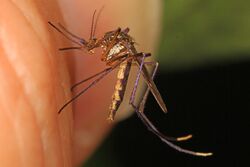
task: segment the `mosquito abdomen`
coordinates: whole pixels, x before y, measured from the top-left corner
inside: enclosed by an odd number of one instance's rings
[[[109,115],[108,120],[113,121],[115,116],[116,112],[118,109],[123,99],[126,87],[129,74],[131,67],[131,61],[124,61],[124,62],[120,64],[119,69],[117,75],[117,81],[116,83],[114,92],[112,96],[112,101],[110,107],[109,106],[110,111]]]

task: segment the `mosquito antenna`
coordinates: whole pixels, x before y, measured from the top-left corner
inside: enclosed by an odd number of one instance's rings
[[[96,10],[95,10],[92,17],[91,29],[90,38],[91,40],[93,38],[93,34],[94,22],[95,18]]]
[[[47,23],[50,25],[56,30],[60,33],[66,38],[72,42],[80,46],[82,46],[82,44],[77,41],[74,40],[68,36],[57,27],[53,24],[50,22]]]
[[[100,17],[100,15],[102,12],[104,8],[104,4],[101,9],[99,11],[96,18],[93,29],[93,35],[92,33],[93,37],[95,36],[95,32],[97,28],[97,24]]]
[[[157,136],[165,143],[174,149],[180,152],[181,152],[192,155],[197,156],[204,156],[202,157],[210,156],[213,154],[211,153],[195,152],[190,150],[184,149],[176,145],[169,141],[169,138],[165,136],[157,130],[155,126],[154,127],[150,120],[146,117],[144,113],[137,110],[136,111],[136,112],[138,116],[142,121],[149,129],[149,130]],[[189,135],[185,137],[181,137],[184,139],[188,139],[192,136]]]
[[[86,40],[74,34],[67,29],[62,25],[59,23],[58,22],[59,27],[66,32],[72,37],[77,39],[81,41],[79,42],[85,45],[87,44]]]
[[[62,106],[58,112],[60,114],[62,110],[66,107],[76,99],[84,93],[90,88],[100,81],[101,79],[112,71],[119,65],[120,65],[121,62],[120,62],[114,66],[111,68],[110,68],[98,78],[95,80],[83,90],[77,94],[77,95],[72,98]]]

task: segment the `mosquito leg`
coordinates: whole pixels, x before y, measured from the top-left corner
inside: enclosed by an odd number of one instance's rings
[[[189,135],[181,137],[176,138],[174,137],[167,136],[161,133],[153,124],[146,116],[143,112],[139,111],[141,110],[141,106],[143,105],[140,105],[139,109],[137,109],[135,110],[138,116],[142,121],[144,124],[148,129],[148,130],[152,132],[159,137],[169,141],[184,141],[189,139],[193,136],[191,135]]]
[[[139,68],[135,82],[134,87],[131,94],[129,102],[130,106],[131,105],[135,108],[137,107],[134,105],[136,90],[137,90],[140,77],[142,70],[143,67],[145,62],[144,61],[145,57],[147,57],[147,54],[145,53],[139,53],[142,54],[141,63],[139,67]]]
[[[76,99],[84,93],[91,87],[95,85],[97,83],[104,77],[116,68],[121,62],[120,62],[116,64],[111,68],[106,69],[106,71],[100,76],[90,84],[83,90],[76,95],[63,105],[58,112],[60,114],[62,110],[66,107]]]
[[[81,47],[76,47],[72,46],[74,47],[69,47],[59,48],[59,51],[74,50],[81,50],[83,48]]]
[[[132,96],[130,99],[130,103],[136,111],[136,112],[140,112],[145,116],[143,113],[145,104],[150,90],[148,86],[147,89],[144,95],[142,100],[139,105],[139,110],[137,106],[134,104],[135,94],[134,95],[132,91],[133,98]],[[141,70],[143,65],[151,65],[155,66],[152,73],[151,78],[154,79],[156,72],[157,72],[159,63],[157,62],[151,61],[153,62],[144,62],[145,55],[144,57],[143,55],[141,62],[142,62],[138,71],[139,71],[137,76],[137,80],[135,81],[135,85],[133,90],[137,89],[136,88],[136,84],[138,84],[139,77],[139,72],[143,72],[139,70]],[[161,136],[163,136],[168,140],[173,141],[182,141],[190,139],[192,136],[193,135],[189,135],[181,137],[176,138],[172,137],[165,136],[162,133]],[[160,133],[152,123],[146,118],[143,119],[140,117],[143,122],[148,128],[151,131],[158,131],[156,132]]]
[[[139,105],[139,108],[135,107],[134,101],[131,101],[131,105],[135,108],[136,113],[138,116],[149,130],[162,140],[165,143],[176,150],[182,152],[193,155],[198,156],[208,156],[212,155],[212,153],[208,153],[196,152],[185,149],[182,148],[170,142],[171,141],[182,141],[190,139],[192,136],[193,135],[188,135],[183,137],[173,138],[175,137],[170,137],[166,136],[160,132],[146,116],[143,112],[145,105],[150,89],[148,87]],[[158,62],[144,62],[145,65],[155,65],[151,78],[154,79],[156,73],[158,68]]]
[[[138,116],[142,121],[148,128],[148,129],[158,137],[165,143],[171,147],[172,148],[180,152],[181,152],[192,155],[197,156],[210,156],[213,154],[209,152],[208,153],[198,152],[196,152],[182,148],[176,145],[169,141],[174,140],[175,140],[174,138],[170,138],[164,135],[160,132],[157,129],[146,116],[144,113],[139,111],[140,110],[140,106],[138,111],[137,109],[136,112]],[[189,136],[185,137],[188,138],[188,137]]]
[[[135,94],[137,89],[140,76],[140,75],[142,71],[142,67],[143,69],[144,64],[147,65],[151,65],[155,66],[151,78],[154,79],[154,77],[157,71],[158,67],[158,62],[153,62],[155,61],[149,62],[144,62],[145,57],[152,56],[149,54],[141,53],[139,53],[143,55],[142,60],[141,58],[141,63],[138,71],[136,79],[132,93],[130,97],[130,99],[129,104],[133,105],[135,107],[134,103],[135,99]],[[146,100],[150,90],[148,87],[145,93],[145,95],[146,96],[142,97],[146,99],[141,101],[145,104]],[[141,112],[142,112],[145,110],[143,109]]]
[[[145,102],[146,101],[141,101],[141,104],[140,102],[139,108],[135,108],[135,110],[138,116],[146,126],[149,130],[150,131],[157,135],[159,137],[169,141],[181,141],[190,140],[188,139],[192,138],[192,134],[184,136],[175,138],[176,137],[170,137],[165,135],[160,132],[146,116],[142,110],[144,110]],[[144,99],[143,100],[147,98],[144,98],[145,97],[147,96],[146,93],[143,98]]]
[[[144,112],[145,103],[146,103],[150,90],[147,86],[147,89],[140,104],[140,110],[138,111],[143,112]],[[155,66],[151,77],[152,79],[153,80],[158,69],[159,63],[154,61],[150,62],[144,62],[145,65],[151,65]]]
[[[148,87],[147,89],[140,104],[139,109],[138,111],[142,113],[143,113],[145,105],[146,102],[149,94],[150,90]],[[146,62],[143,64],[147,65],[151,65],[155,66],[151,77],[152,79],[153,80],[158,69],[159,65],[159,63],[154,61],[150,62]],[[192,136],[191,134],[188,135],[176,138],[170,137],[171,138],[175,140],[173,141],[184,141],[189,139],[193,137]],[[153,124],[149,121],[149,123],[148,121],[149,125],[152,129],[156,129]]]
[[[74,84],[71,88],[71,91],[73,91],[73,89],[77,87],[79,85],[93,78],[95,78],[95,77],[100,75],[110,70],[112,67],[111,67],[104,69],[104,70],[97,73],[79,82]]]

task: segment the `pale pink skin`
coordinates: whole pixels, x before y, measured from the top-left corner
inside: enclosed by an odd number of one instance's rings
[[[91,17],[95,9],[99,9],[104,5],[106,5],[97,27],[97,36],[101,36],[104,32],[115,29],[119,26],[123,27],[127,26],[131,28],[131,32],[144,51],[151,52],[156,44],[159,27],[159,12],[159,1],[153,0],[141,1],[129,0],[123,5],[115,0],[78,0],[74,1],[68,0],[56,1],[28,0],[2,0],[0,7],[0,132],[0,166],[22,167],[47,166],[57,167],[68,166],[76,166],[88,158],[89,156],[103,139],[112,126],[112,124],[107,123],[106,119],[116,76],[114,72],[74,103],[66,108],[60,115],[56,114],[59,109],[72,95],[69,88],[75,82],[99,71],[106,66],[100,60],[98,54],[92,56],[82,52],[59,52],[58,48],[65,46],[72,46],[69,42],[47,24],[47,20],[55,23],[60,22],[77,34],[88,39],[90,30]],[[150,19],[141,17],[145,9],[157,15]],[[156,9],[150,9],[155,3]],[[148,32],[145,26],[149,26]],[[72,105],[74,110],[74,116],[72,110]],[[132,21],[128,22],[130,17]]]

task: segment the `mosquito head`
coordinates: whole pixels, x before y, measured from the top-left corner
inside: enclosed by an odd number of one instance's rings
[[[97,28],[97,26],[98,20],[102,11],[104,7],[105,6],[103,6],[98,13],[96,17],[96,9],[94,12],[92,16],[92,21],[91,25],[90,34],[89,40],[88,42],[84,41],[82,42],[84,43],[82,43],[90,54],[94,53],[93,49],[98,48],[96,47],[100,47],[99,43],[100,43],[98,40],[95,36],[95,32]]]
[[[87,45],[84,45],[86,50],[91,54],[94,53],[94,49],[99,47],[98,40],[98,39],[94,37],[90,39],[86,44]]]

